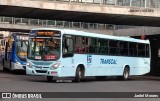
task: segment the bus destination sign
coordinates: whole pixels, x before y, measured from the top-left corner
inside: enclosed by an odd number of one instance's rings
[[[52,37],[60,37],[61,36],[59,31],[46,31],[40,30],[37,32],[37,36]]]
[[[46,31],[48,32],[39,31],[38,34],[40,36],[51,36],[55,33],[54,32],[50,32]]]

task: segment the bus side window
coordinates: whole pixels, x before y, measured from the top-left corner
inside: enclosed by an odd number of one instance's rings
[[[108,54],[108,40],[106,39],[98,39],[98,54],[102,54],[103,55]]]
[[[65,37],[63,40],[63,53],[64,53],[68,52],[69,44],[68,46],[67,39]]]
[[[120,51],[119,55],[126,56],[128,56],[128,42],[122,41],[120,41],[120,48],[119,46]]]
[[[71,38],[67,38],[67,43],[65,48],[67,48],[67,52],[72,53],[73,51],[73,39]]]
[[[63,37],[63,47],[62,45],[63,49],[62,48],[63,51],[63,57],[72,57],[73,55],[73,41],[72,37]]]
[[[75,52],[79,52],[80,50],[80,46],[75,46]]]
[[[111,40],[109,42],[109,54],[112,55],[118,55],[119,53],[119,41]]]
[[[139,42],[138,47],[138,56],[145,57],[145,44],[140,44]]]
[[[137,47],[137,43],[131,42],[129,44],[129,55],[132,56],[137,56],[137,49],[138,51]]]
[[[89,53],[92,53],[97,54],[98,45],[97,38],[90,38],[89,47]]]
[[[150,45],[146,44],[145,51],[145,56],[148,57],[149,57],[149,46]]]
[[[85,41],[85,37],[81,37],[77,36],[75,38],[75,52],[80,53],[85,53],[86,50],[85,47],[86,49],[85,45],[86,47],[85,43],[86,39]]]
[[[80,37],[75,36],[75,49],[74,47],[75,52],[79,53],[80,51]]]

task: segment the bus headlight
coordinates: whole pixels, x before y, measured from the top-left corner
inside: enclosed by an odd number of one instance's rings
[[[51,68],[52,70],[56,69],[60,66],[60,62],[55,63],[52,67],[51,65]]]
[[[32,64],[28,62],[26,64],[27,67],[32,68]]]
[[[14,61],[17,63],[15,64],[21,65],[21,64],[18,60]]]

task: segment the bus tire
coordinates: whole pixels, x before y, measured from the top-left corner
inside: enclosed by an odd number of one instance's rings
[[[129,74],[130,72],[129,67],[125,67],[123,73],[123,75],[122,76],[118,76],[116,77],[120,80],[128,80],[129,78]]]
[[[129,74],[130,72],[128,67],[125,67],[123,74],[123,80],[128,80],[129,78]]]
[[[80,82],[83,77],[84,77],[84,71],[83,70],[79,65],[76,70],[76,74],[75,79],[76,82]]]
[[[122,80],[128,80],[129,78],[129,74],[130,72],[129,67],[125,67],[123,73],[124,74],[120,77],[118,77]]]
[[[53,80],[53,76],[47,76],[47,81],[50,82]]]

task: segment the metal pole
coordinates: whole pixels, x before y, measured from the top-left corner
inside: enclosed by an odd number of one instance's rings
[[[70,28],[70,25],[71,23],[67,21],[65,22],[68,24],[68,28]]]
[[[103,2],[103,0],[101,0],[100,3],[101,6]]]
[[[130,0],[130,8],[132,5],[132,0]]]
[[[28,25],[30,25],[30,19],[28,19]]]
[[[48,20],[46,20],[46,27],[48,24]]]
[[[62,21],[63,23],[63,25],[61,26],[65,27],[64,24],[66,22]]]
[[[147,0],[145,0],[145,5],[144,5],[146,9],[147,4]]]
[[[119,1],[115,0],[115,7],[118,3],[117,2]]]
[[[55,26],[57,26],[57,20],[55,20]]]
[[[39,22],[39,18],[38,21],[38,26],[40,26]]]
[[[113,25],[114,34],[116,37],[116,25]]]
[[[11,20],[12,24],[14,24],[14,20],[12,16],[12,22]]]
[[[3,16],[2,22],[4,22],[4,18]]]
[[[72,24],[71,28],[73,28],[73,21]]]
[[[22,17],[20,23],[21,25],[22,23]]]
[[[81,22],[79,22],[80,26],[79,28],[81,28]]]

